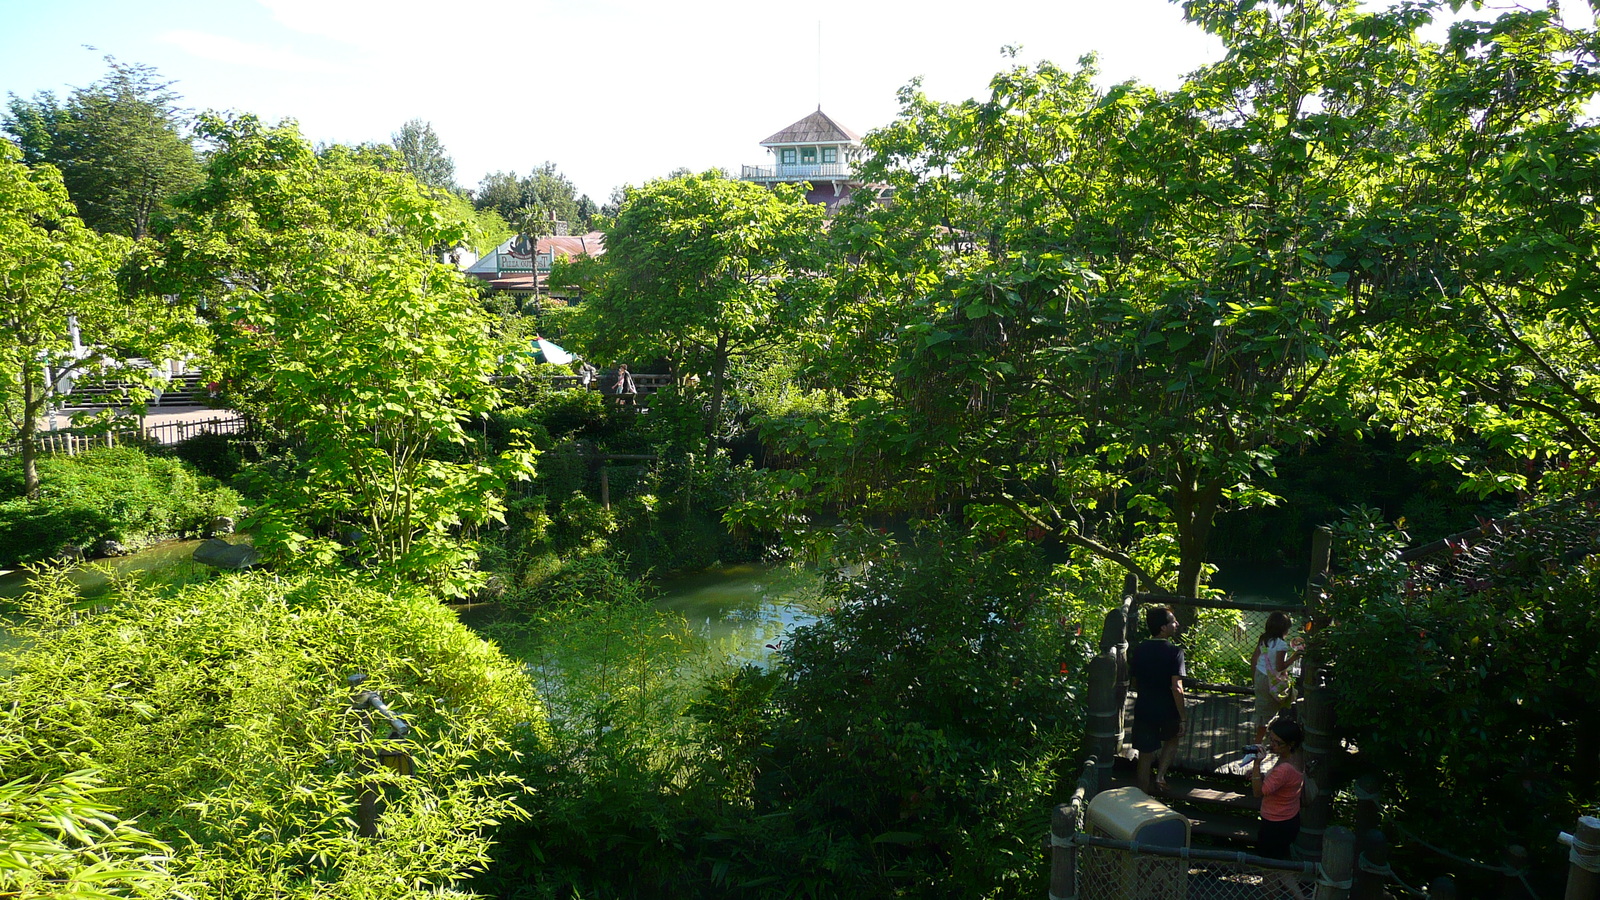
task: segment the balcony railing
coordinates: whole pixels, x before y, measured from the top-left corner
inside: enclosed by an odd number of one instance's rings
[[[820,164],[796,164],[765,166],[756,166],[746,165],[741,167],[741,179],[755,181],[822,181],[847,180],[852,176],[851,167],[845,163],[822,163]]]

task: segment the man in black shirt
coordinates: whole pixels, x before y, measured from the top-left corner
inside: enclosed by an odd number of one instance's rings
[[[1139,753],[1136,770],[1138,786],[1148,794],[1151,788],[1151,768],[1156,767],[1155,785],[1158,790],[1166,790],[1166,772],[1176,754],[1178,739],[1183,735],[1186,713],[1182,681],[1186,671],[1182,650],[1170,642],[1179,627],[1176,617],[1169,607],[1148,607],[1145,614],[1146,626],[1151,638],[1140,643],[1130,657],[1130,672],[1136,692],[1132,738],[1133,746]]]

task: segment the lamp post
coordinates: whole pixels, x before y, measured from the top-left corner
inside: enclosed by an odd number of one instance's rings
[[[414,775],[414,761],[407,751],[381,746],[373,749],[374,725],[374,713],[383,717],[390,728],[384,741],[403,741],[409,737],[410,726],[386,705],[376,690],[360,690],[360,686],[368,677],[362,673],[355,673],[347,678],[347,683],[353,692],[350,709],[362,718],[363,746],[358,753],[357,771],[361,784],[358,806],[358,836],[371,838],[377,836],[377,820],[382,810],[379,787],[370,776],[374,760],[403,776]]]

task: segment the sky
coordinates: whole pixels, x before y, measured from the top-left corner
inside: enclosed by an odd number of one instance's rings
[[[424,2],[410,0],[0,0],[0,91],[28,98],[44,89],[63,95],[104,75],[104,56],[155,67],[192,109],[253,113],[271,122],[293,118],[312,142],[386,141],[413,117],[429,121],[455,162],[457,183],[472,189],[490,171],[526,172],[548,160],[598,203],[623,183],[638,184],[682,166],[697,170],[772,162],[759,141],[820,108],[860,134],[893,121],[899,89],[916,77],[933,99],[955,101],[985,94],[990,76],[1013,63],[1002,56],[1003,46],[1021,47],[1015,62],[1072,64],[1085,53],[1096,52],[1105,85],[1134,78],[1161,87],[1176,87],[1184,74],[1220,56],[1221,44],[1182,20],[1178,5],[1160,0],[990,0],[984,2],[853,0],[824,4],[746,0],[523,0]]]

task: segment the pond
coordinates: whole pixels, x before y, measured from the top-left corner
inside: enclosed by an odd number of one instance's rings
[[[784,565],[749,563],[720,567],[663,582],[655,606],[661,612],[680,614],[703,647],[723,649],[729,658],[761,664],[782,645],[787,633],[797,626],[816,621],[814,600],[819,580],[814,570]]]
[[[193,552],[203,541],[196,539],[163,542],[125,556],[100,559],[76,567],[71,575],[85,599],[93,599],[103,593],[113,577],[148,576],[164,582],[184,583],[210,577],[216,570],[192,561]],[[26,591],[31,575],[26,569],[0,570],[0,602],[20,598]],[[243,534],[235,534],[222,538],[230,543],[250,542],[250,536]]]

